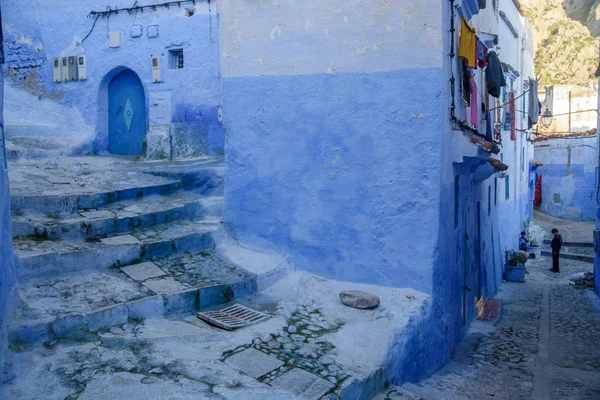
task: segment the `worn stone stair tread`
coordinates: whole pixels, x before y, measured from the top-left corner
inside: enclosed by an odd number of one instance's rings
[[[65,218],[54,218],[43,215],[27,215],[13,216],[13,237],[34,236],[53,239],[83,237],[101,237],[114,232],[122,232],[134,229],[139,229],[175,220],[196,219],[200,217],[220,215],[223,201],[222,196],[201,197],[192,192],[185,192],[170,196],[154,196],[138,200],[112,204],[96,211],[111,211],[115,217],[107,218],[86,218],[79,213]]]
[[[177,312],[192,312],[236,299],[256,291],[256,277],[220,259],[212,253],[202,251],[197,253],[175,254],[156,259],[151,264],[153,275],[140,273],[137,281],[126,274],[131,271],[118,268],[109,268],[102,271],[83,271],[43,277],[35,277],[22,281],[20,287],[23,304],[17,309],[14,319],[17,323],[11,338],[26,341],[44,340],[50,335],[61,337],[86,325],[85,329],[92,331],[108,326],[130,317],[142,319],[147,317]],[[168,285],[159,284],[161,280],[168,280]],[[164,275],[156,274],[159,269]],[[47,333],[40,335],[40,329]]]
[[[140,161],[122,157],[106,156],[98,157],[80,156],[63,156],[50,159],[42,159],[22,161],[11,165],[9,172],[12,197],[27,196],[31,197],[49,195],[67,195],[109,193],[114,191],[162,185],[181,181],[182,174],[206,170],[222,175],[223,165],[222,157],[206,157],[177,161]],[[51,183],[49,177],[56,179],[73,179],[77,185],[61,185],[57,187]]]
[[[151,243],[175,239],[196,232],[206,232],[215,230],[220,222],[220,217],[208,217],[202,219],[163,224],[133,232],[131,235],[139,239],[141,243]],[[64,240],[54,240],[44,239],[38,240],[28,237],[14,239],[14,251],[21,258],[41,255],[46,254],[81,251],[87,250],[99,247],[107,247],[99,240],[84,240],[80,239]],[[112,234],[108,237],[127,235],[130,233],[120,233],[118,234]]]

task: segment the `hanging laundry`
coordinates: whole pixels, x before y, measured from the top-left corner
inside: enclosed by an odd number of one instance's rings
[[[536,183],[535,190],[534,203],[534,207],[537,208],[541,205],[542,195],[542,176],[540,175],[537,180]]]
[[[482,85],[482,94],[483,98],[482,100],[484,104],[485,108],[486,111],[490,108],[489,103],[489,95],[487,87],[486,77],[482,75],[482,81],[481,79]],[[483,75],[486,72],[482,72]]]
[[[504,117],[503,122],[503,131],[510,131],[510,123],[511,119],[510,114],[510,107],[509,96],[507,92],[505,91],[502,96],[501,104],[502,104],[503,113]]]
[[[470,81],[470,91],[471,89],[470,98],[470,123],[473,128],[478,129],[479,123],[479,116],[478,111],[480,106],[477,99],[477,88],[475,80],[471,76]]]
[[[489,110],[487,110],[485,114],[486,122],[486,130],[485,134],[486,136],[486,140],[491,141],[492,141],[494,137],[494,133],[492,127],[491,114]]]
[[[537,124],[540,113],[540,108],[539,104],[540,104],[538,96],[538,81],[531,79],[530,82],[530,89],[531,93],[530,102],[530,112],[532,119],[532,124]]]
[[[498,122],[494,127],[494,139],[498,142],[502,141],[501,140],[501,134],[500,125]]]
[[[501,64],[499,59],[497,55],[494,51],[490,51],[487,55],[487,61],[486,80],[489,93],[491,95],[499,99],[500,95],[501,88],[506,86],[506,81],[503,73]]]
[[[477,40],[478,56],[477,61],[478,59],[478,66],[481,68],[485,68],[487,65],[487,54],[488,50],[486,46],[478,39]]]
[[[475,34],[475,30],[469,26],[466,20],[462,18],[460,35],[458,57],[467,61],[468,67],[475,69],[477,68],[476,58],[477,44],[477,40]]]
[[[459,11],[463,17],[469,20],[475,15],[479,13],[480,5],[479,7],[480,0],[463,0],[461,6],[459,6]]]
[[[510,124],[510,135],[511,140],[515,141],[516,139],[516,122],[515,97],[515,93],[510,91],[509,96],[509,102]]]
[[[460,60],[461,66],[461,78],[462,94],[462,98],[466,105],[470,107],[471,89],[470,83],[471,79],[469,69],[466,60]]]

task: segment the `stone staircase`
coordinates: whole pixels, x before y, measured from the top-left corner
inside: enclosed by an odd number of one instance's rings
[[[257,289],[256,276],[231,263],[224,261],[214,254],[215,243],[213,237],[219,225],[223,202],[223,164],[218,161],[171,163],[129,163],[124,161],[104,170],[92,168],[97,161],[92,159],[90,173],[69,174],[70,168],[45,168],[41,171],[18,172],[12,202],[12,219],[14,246],[19,260],[19,287],[22,299],[14,317],[10,340],[18,342],[36,342],[86,334],[135,320],[198,311],[254,293]],[[32,181],[30,185],[20,184],[20,177]]]
[[[285,255],[236,241],[219,228],[223,202],[224,169],[222,160],[206,160],[151,163],[111,157],[66,157],[14,163],[10,169],[14,247],[19,260],[18,273],[21,301],[12,320],[10,335],[14,380],[0,387],[0,398],[23,399],[39,398],[58,399],[202,398],[279,400],[284,399],[342,400],[369,399],[382,390],[405,351],[404,347],[427,321],[429,296],[412,289],[385,287],[326,279],[295,268]],[[232,331],[221,329],[198,318],[198,311],[218,309],[227,302],[265,313],[268,318]],[[382,303],[374,310],[351,309],[340,302],[339,293],[344,290],[361,290],[378,294]]]
[[[560,254],[560,258],[587,262],[592,263],[594,262],[594,256],[593,243],[589,242],[570,242],[564,241]],[[552,257],[552,250],[550,246],[551,240],[544,240],[541,250],[541,255],[543,256]]]

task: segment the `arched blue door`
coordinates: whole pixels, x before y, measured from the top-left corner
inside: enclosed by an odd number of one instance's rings
[[[141,155],[143,147],[143,142],[146,132],[146,113],[144,89],[138,76],[132,70],[125,70],[113,78],[109,85],[109,152],[113,154],[126,155]]]

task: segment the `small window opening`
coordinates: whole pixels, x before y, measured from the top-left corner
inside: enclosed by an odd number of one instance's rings
[[[183,50],[181,49],[178,49],[174,50],[170,50],[169,53],[169,65],[170,69],[183,69],[184,67],[184,57]]]
[[[554,193],[553,196],[553,200],[555,204],[560,204],[561,200],[561,198],[560,194],[556,193]]]

